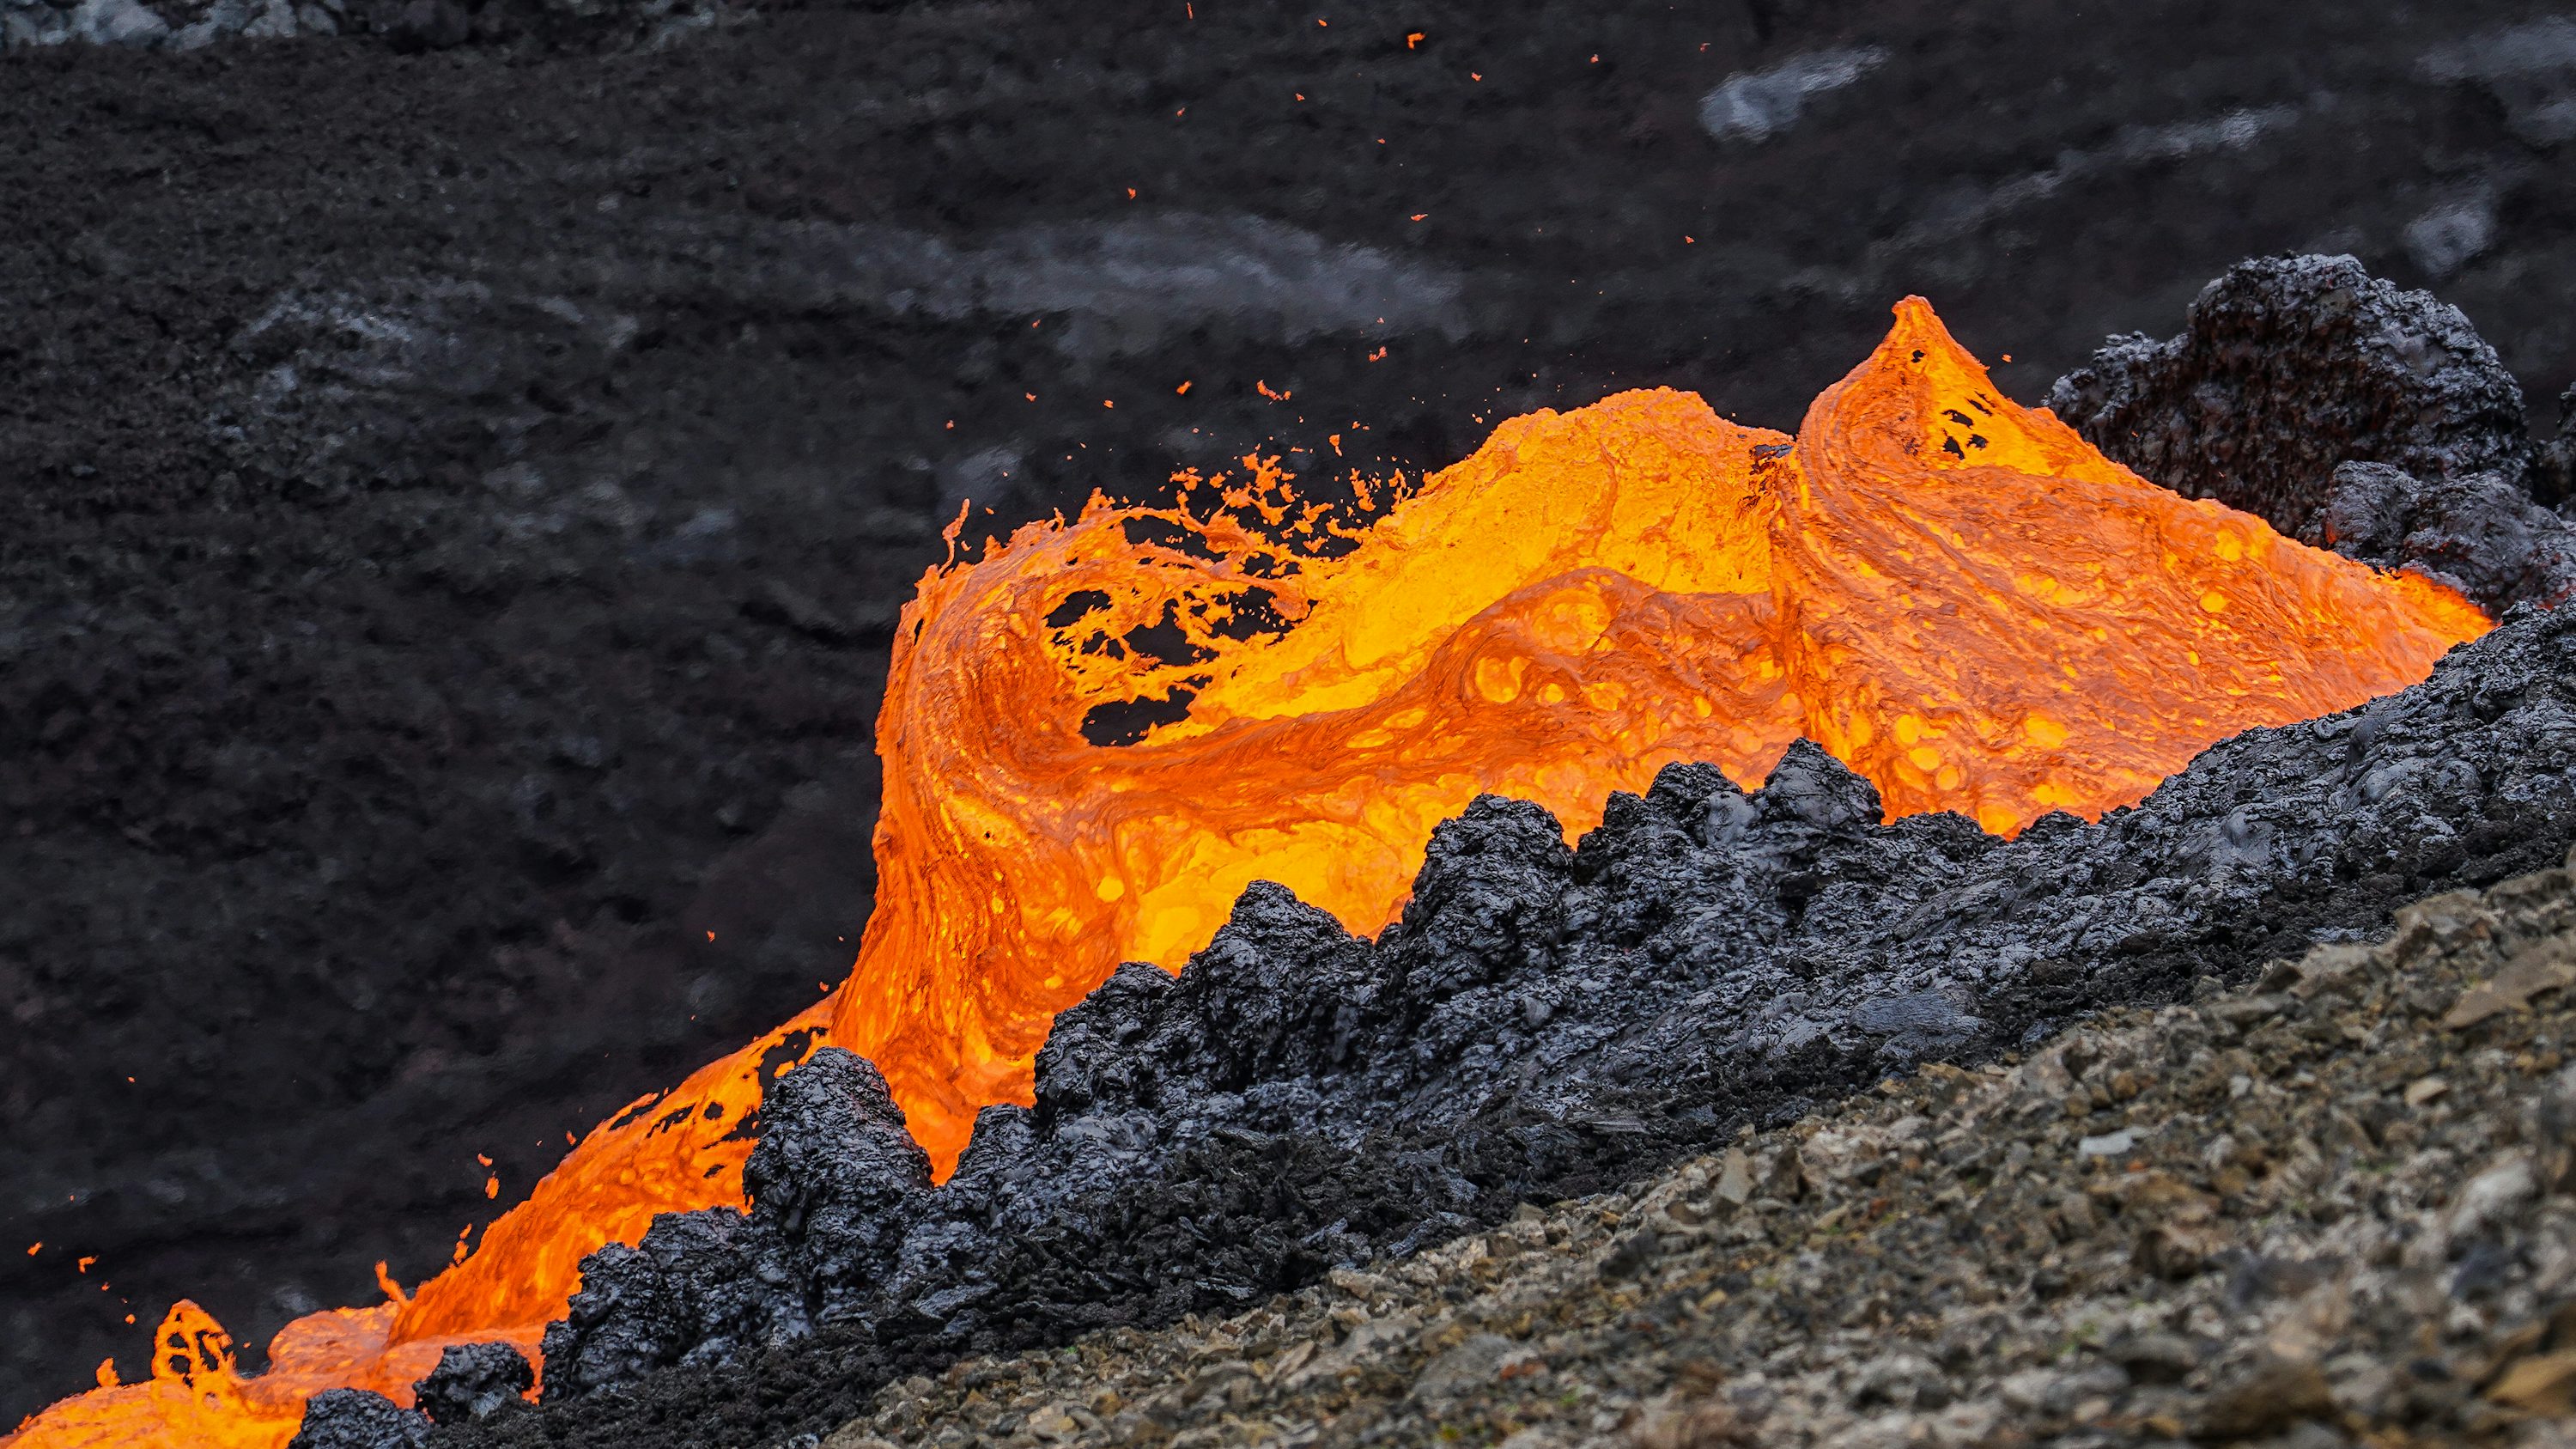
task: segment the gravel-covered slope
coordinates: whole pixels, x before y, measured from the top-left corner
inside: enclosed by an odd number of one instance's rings
[[[1617,1191],[1519,1211],[1493,1229],[1402,1260],[1383,1257],[1244,1310],[1155,1332],[1112,1329],[1047,1352],[976,1357],[883,1387],[825,1449],[982,1445],[1575,1445],[1968,1445],[2565,1443],[2576,1404],[2576,962],[2576,885],[2565,867],[2406,906],[2389,937],[2274,961],[2244,987],[2201,978],[2188,1004],[2110,1011],[2032,1051],[1973,1070],[1934,1065],[1779,1128],[1743,1127],[1730,1144]]]

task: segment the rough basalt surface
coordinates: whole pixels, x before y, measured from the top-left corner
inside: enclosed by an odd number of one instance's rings
[[[418,1449],[426,1443],[431,1423],[418,1411],[404,1409],[383,1395],[364,1390],[342,1389],[320,1392],[308,1401],[300,1430],[290,1441],[287,1449]]]
[[[1404,920],[1370,943],[1275,887],[1256,887],[1179,978],[1131,965],[1062,1018],[1039,1060],[1035,1109],[989,1108],[954,1181],[932,1191],[890,1146],[891,1109],[873,1072],[835,1050],[780,1080],[752,1177],[754,1206],[662,1218],[639,1247],[595,1255],[570,1318],[549,1333],[544,1415],[499,1414],[471,1434],[607,1444],[684,1403],[717,1435],[728,1406],[763,1435],[829,1427],[890,1377],[982,1350],[1062,1344],[1089,1330],[1242,1309],[1346,1267],[1405,1255],[1507,1219],[1521,1204],[1591,1194],[1930,1059],[1990,1060],[2107,1004],[2176,999],[2199,977],[2240,973],[2318,941],[2358,939],[2434,885],[2494,881],[2559,859],[2576,833],[2576,616],[2527,609],[2444,661],[2421,687],[2345,714],[2219,744],[2139,805],[2094,824],[2052,816],[2008,844],[1946,814],[1881,825],[1873,787],[1804,742],[1749,796],[1708,766],[1671,766],[1644,796],[1614,796],[1603,825],[1568,851],[1555,821],[1531,804],[1488,798],[1437,830]]]
[[[510,1343],[490,1343],[447,1346],[434,1370],[415,1385],[416,1407],[434,1422],[451,1425],[483,1418],[529,1391],[535,1384],[535,1372],[524,1354]]]
[[[960,1445],[1596,1445],[1649,1449],[2160,1444],[2565,1446],[2576,1409],[2576,952],[2576,880],[2560,868],[2408,905],[2384,942],[2322,946],[2231,991],[2203,979],[2189,1004],[2116,1009],[2038,1050],[1971,1071],[1937,1065],[1791,1125],[1740,1137],[1631,1189],[1555,1204],[1402,1261],[1381,1260],[1222,1319],[1088,1335],[1060,1351],[979,1357],[886,1386],[824,1449],[944,1449]]]
[[[2301,541],[2372,563],[2415,570],[2448,581],[2491,610],[2529,601],[2557,605],[2576,595],[2576,525],[2541,505],[2499,473],[2479,473],[2458,480],[2422,479],[2385,463],[2346,462],[2333,469],[2321,506],[2298,531]]]
[[[753,1348],[791,1343],[811,1335],[817,1322],[845,1317],[896,1255],[931,1186],[928,1157],[911,1139],[877,1069],[846,1051],[827,1048],[775,1082],[762,1107],[763,1134],[743,1172],[750,1213],[717,1210],[663,1216],[636,1248],[614,1243],[584,1261],[585,1289],[568,1320],[552,1326],[544,1342],[549,1394],[625,1381],[666,1366],[730,1362]]]
[[[2368,275],[2352,257],[2298,256],[2247,260],[2212,283],[2191,306],[2185,332],[2160,343],[2139,333],[2110,340],[2088,364],[2057,381],[2047,405],[2107,455],[2175,491],[2264,515],[2286,535],[2385,567],[2404,567],[2445,578],[2492,612],[2525,601],[2556,602],[2576,593],[2576,526],[2544,505],[2566,494],[2567,440],[2535,448],[2524,436],[2524,395],[2514,378],[2457,308]]]

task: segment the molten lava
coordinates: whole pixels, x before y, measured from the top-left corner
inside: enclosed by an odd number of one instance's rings
[[[764,1081],[811,1054],[829,1009],[820,1003],[744,1049],[697,1071],[672,1091],[642,1098],[596,1129],[523,1202],[491,1225],[474,1254],[407,1297],[378,1270],[389,1301],[368,1308],[332,1310],[295,1320],[270,1340],[268,1371],[251,1377],[237,1372],[229,1336],[194,1302],[175,1304],[156,1332],[152,1379],[118,1387],[103,1369],[101,1388],[49,1408],[0,1441],[0,1449],[52,1449],[146,1444],[231,1449],[279,1449],[294,1435],[310,1395],[341,1386],[374,1390],[406,1405],[447,1346],[509,1340],[538,1361],[538,1341],[579,1284],[579,1259],[610,1241],[636,1242],[655,1215],[742,1201],[741,1169],[752,1145],[741,1119],[760,1103]]]
[[[1347,551],[1286,549],[1230,516],[1095,505],[1071,525],[1031,525],[983,562],[932,573],[905,614],[879,733],[887,780],[877,837],[880,901],[833,1022],[833,1039],[876,1061],[936,1164],[952,1165],[983,1103],[1029,1100],[1031,1062],[1051,1020],[1127,959],[1179,969],[1256,878],[1278,883],[1370,934],[1399,913],[1432,827],[1487,791],[1542,803],[1575,835],[1599,822],[1610,790],[1642,791],[1665,763],[1705,759],[1749,789],[1803,733],[1877,783],[1891,816],[1954,808],[2003,835],[2054,809],[2091,816],[2136,801],[2202,749],[2241,730],[2328,714],[2413,683],[2487,620],[2450,590],[2299,546],[2252,517],[2163,491],[2108,461],[2052,416],[2007,402],[1917,298],[1874,356],[1813,404],[1797,439],[1725,423],[1696,397],[1661,389],[1507,421],[1479,452],[1388,510]],[[1184,698],[1188,714],[1121,749],[1090,744],[1080,726],[1095,711]],[[1285,523],[1285,507],[1256,485],[1231,500]]]
[[[1208,508],[1090,506],[1078,520],[1027,526],[983,559],[933,568],[903,615],[878,735],[886,788],[875,840],[880,896],[849,983],[797,1020],[594,1131],[464,1262],[407,1299],[300,1319],[276,1338],[268,1374],[241,1378],[219,1329],[191,1304],[173,1309],[150,1383],[99,1389],[29,1420],[8,1449],[147,1442],[273,1448],[290,1436],[310,1392],[356,1384],[404,1401],[444,1344],[507,1338],[529,1349],[577,1284],[579,1258],[607,1241],[636,1241],[655,1213],[740,1201],[744,1118],[770,1074],[827,1036],[875,1060],[943,1174],[952,1168],[982,1104],[1031,1100],[1031,1063],[1052,1019],[1127,959],[1178,969],[1252,880],[1276,880],[1365,933],[1398,914],[1432,827],[1487,791],[1541,802],[1576,836],[1670,761],[1706,759],[1749,788],[1804,734],[1877,783],[1891,816],[1952,808],[2005,835],[2054,810],[2090,816],[2136,801],[2202,749],[2241,730],[2328,714],[2410,685],[2488,621],[2448,588],[2301,547],[2252,517],[2162,491],[2106,460],[2050,415],[2005,400],[1918,298],[1907,300],[1886,343],[1814,404],[1797,439],[1722,422],[1697,397],[1661,389],[1516,419],[1416,492],[1347,527],[1262,465]]]

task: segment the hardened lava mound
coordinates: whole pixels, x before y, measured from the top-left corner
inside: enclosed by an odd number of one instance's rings
[[[2109,457],[2183,494],[2259,513],[2288,536],[2384,567],[2413,569],[2445,578],[2493,613],[2525,601],[2557,603],[2576,593],[2576,534],[2547,505],[2569,506],[2570,459],[2576,455],[2576,388],[2560,400],[2560,438],[2535,445],[2523,433],[2524,398],[2513,377],[2458,309],[2370,276],[2350,257],[2301,256],[2249,260],[2211,284],[2191,307],[2185,333],[2160,343],[2139,335],[2112,339],[2089,364],[2057,382],[2047,401],[2051,409]]]

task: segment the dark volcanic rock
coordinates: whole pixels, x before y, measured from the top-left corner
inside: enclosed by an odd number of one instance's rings
[[[2346,461],[2383,462],[2427,478],[2456,479],[2487,471],[2519,478],[2527,460],[2521,388],[2459,309],[2372,277],[2351,257],[2296,256],[2246,260],[2210,284],[2190,306],[2185,333],[2160,343],[2139,334],[2113,339],[2090,362],[2057,382],[2047,404],[2104,452],[2177,491],[2261,514],[2293,534],[2314,514],[2332,468]]]
[[[551,1326],[543,1342],[547,1396],[576,1395],[666,1366],[728,1361],[753,1348],[811,1337],[816,1325],[864,1313],[903,1234],[908,1211],[930,1188],[929,1165],[875,1067],[845,1051],[827,1047],[773,1085],[762,1106],[763,1136],[744,1167],[749,1213],[720,1208],[659,1217],[636,1247],[612,1244],[584,1261],[584,1287],[566,1320]]]
[[[2386,463],[2345,463],[2335,468],[2321,509],[2298,531],[2301,541],[2373,563],[2408,568],[2443,578],[2486,607],[2494,610],[2527,601],[2555,605],[2576,594],[2576,527],[2495,472],[2427,482]]]
[[[534,1370],[520,1349],[503,1341],[470,1345],[452,1345],[445,1349],[436,1368],[415,1385],[417,1407],[435,1423],[454,1424],[484,1418],[523,1395],[535,1382]]]
[[[609,1248],[586,1263],[586,1289],[548,1339],[550,1416],[606,1443],[632,1399],[565,1402],[662,1365],[695,1365],[701,1388],[748,1365],[817,1361],[798,1396],[763,1390],[763,1431],[824,1425],[889,1375],[975,1349],[1057,1342],[1089,1328],[1237,1307],[1378,1254],[1403,1254],[1536,1201],[1600,1188],[1759,1120],[1929,1058],[1992,1053],[2103,1003],[2176,998],[2193,980],[2378,927],[2393,906],[2446,882],[2494,880],[2557,859],[2576,835],[2576,615],[2523,609],[2408,692],[2329,719],[2245,734],[2212,748],[2143,802],[2094,824],[2053,816],[2005,843],[1948,814],[1880,824],[1876,791],[1812,744],[1795,747],[1750,797],[1706,765],[1668,767],[1644,796],[1619,795],[1574,852],[1538,807],[1489,797],[1438,830],[1404,919],[1372,944],[1275,886],[1257,886],[1176,980],[1131,964],[1062,1018],[1038,1062],[1036,1108],[987,1111],[956,1180],[935,1191],[890,1143],[891,1108],[857,1059],[832,1051],[782,1078],[765,1112],[752,1209],[663,1218],[638,1249]]]
[[[364,1390],[341,1389],[322,1392],[308,1401],[302,1423],[287,1449],[417,1449],[428,1441],[430,1422],[419,1413],[401,1408],[383,1395]]]
[[[2520,386],[2457,308],[2371,277],[2350,257],[2297,256],[2246,261],[2212,283],[2191,306],[2185,333],[2160,343],[2139,334],[2115,339],[2053,387],[2048,406],[2109,456],[2178,491],[2259,513],[2288,535],[2380,566],[2409,568],[2451,581],[2490,612],[2528,601],[2552,603],[2576,593],[2576,528],[2542,505],[2565,491],[2566,442],[2535,449],[2524,437]]]

